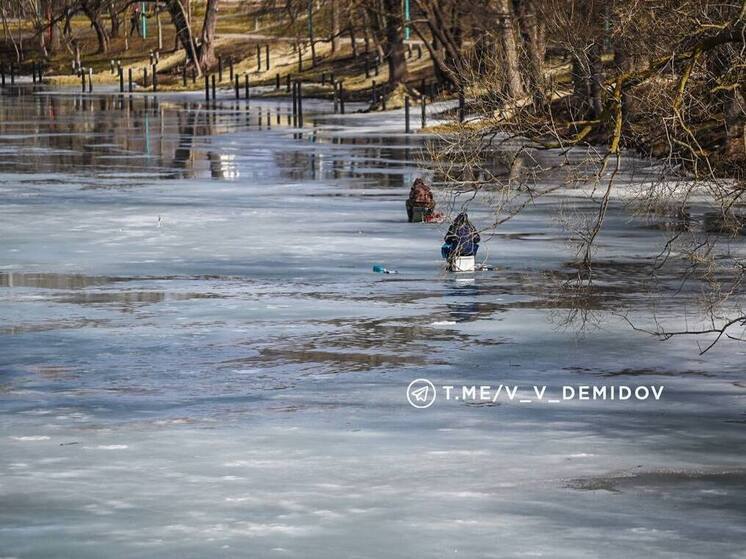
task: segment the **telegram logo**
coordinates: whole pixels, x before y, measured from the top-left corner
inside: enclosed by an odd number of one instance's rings
[[[436,392],[434,384],[427,379],[422,378],[416,379],[409,384],[406,395],[409,403],[415,408],[422,409],[430,407],[436,401]]]

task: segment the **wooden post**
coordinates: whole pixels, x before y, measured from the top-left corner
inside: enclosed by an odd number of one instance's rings
[[[423,93],[421,97],[421,127],[424,128],[426,127],[426,98]]]
[[[213,73],[212,78],[212,84],[211,82],[212,90],[212,97],[213,103],[216,99],[216,77]]]
[[[270,70],[270,48],[269,44],[265,44],[265,61],[266,71]]]
[[[275,89],[279,91],[280,87],[280,75],[278,72],[276,75],[275,85]]]
[[[123,69],[120,64],[120,66],[118,66],[118,73],[119,79],[120,93],[124,93],[124,74]]]
[[[261,72],[261,46],[257,44],[256,47],[257,68],[257,72]]]
[[[157,64],[154,64],[152,68],[152,86],[153,92],[157,92]]]
[[[144,69],[143,67],[143,87],[147,87],[148,85],[148,71],[146,66]]]
[[[132,93],[133,89],[133,69],[130,67],[128,70],[128,89],[129,93]]]
[[[291,76],[288,74],[286,77],[286,91],[289,92],[291,91]]]
[[[250,100],[250,87],[249,76],[248,72],[244,74],[244,80],[245,98],[247,102]]]
[[[303,128],[303,82],[299,80],[298,81],[298,128]]]
[[[234,62],[232,58],[229,61],[229,67],[230,81],[233,81],[235,76],[234,75]]]
[[[218,56],[218,76],[219,80],[218,81],[222,83],[223,79],[223,61],[221,56]]]
[[[339,98],[340,112],[341,114],[345,114],[344,98],[344,94],[343,83],[341,80],[339,83]]]
[[[93,91],[92,76],[93,78],[93,69],[91,68],[89,68],[89,78],[88,89],[89,93],[92,93]]]
[[[209,77],[206,73],[204,77],[205,83],[205,91],[206,101],[209,102],[210,98],[210,97]]]
[[[408,96],[406,96],[404,101],[405,117],[405,133],[408,134],[410,133],[410,100]]]
[[[234,79],[235,99],[238,100],[240,99],[240,83],[239,76],[235,74]]]
[[[297,81],[293,81],[292,86],[292,107],[293,127],[297,126]]]
[[[159,51],[163,49],[163,40],[162,25],[159,12],[157,12],[156,15],[157,24],[158,38],[158,47]],[[156,4],[156,9],[158,9],[157,6]]]
[[[334,114],[337,114],[339,109],[338,106],[338,85],[337,83],[332,81],[333,95],[333,108]]]
[[[80,75],[81,77],[81,83],[82,93],[85,93],[86,91],[86,73],[81,71]]]
[[[303,71],[303,67],[302,52],[299,46],[298,51],[298,71],[301,72]]]

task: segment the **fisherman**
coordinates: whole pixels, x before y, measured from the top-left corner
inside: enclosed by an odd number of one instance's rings
[[[445,237],[441,252],[444,259],[448,260],[451,265],[455,258],[465,256],[476,256],[481,238],[477,230],[470,221],[466,212],[461,212],[455,219],[451,225]]]
[[[415,208],[421,209],[423,220],[426,221],[431,217],[436,204],[430,187],[425,182],[420,176],[415,180],[410,190],[409,197],[406,202],[407,213],[409,223],[413,222],[415,217],[414,212]]]

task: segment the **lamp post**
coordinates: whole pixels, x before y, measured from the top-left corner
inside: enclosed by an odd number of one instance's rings
[[[404,40],[410,40],[411,30],[408,24],[410,20],[410,0],[403,0],[404,4],[404,20],[405,24],[404,29]]]
[[[141,18],[141,27],[143,39],[147,39],[147,18],[145,14],[146,7],[146,3],[142,1],[141,6],[141,12],[140,10]]]

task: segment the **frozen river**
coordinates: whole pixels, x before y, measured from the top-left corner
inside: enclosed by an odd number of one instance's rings
[[[554,216],[564,197],[549,197],[497,231],[481,253],[496,270],[467,276],[444,274],[439,252],[444,226],[406,224],[403,203],[412,179],[429,165],[421,159],[422,136],[401,134],[401,116],[313,116],[327,107],[309,102],[303,135],[288,126],[288,104],[280,100],[205,108],[196,96],[155,99],[20,92],[0,96],[0,557],[38,558],[159,557],[433,558],[446,557],[746,557],[746,437],[744,345],[726,340],[701,357],[695,338],[677,338],[664,342],[633,330],[613,312],[621,307],[643,320],[650,306],[640,262],[659,252],[662,232],[614,205],[601,243],[598,267],[603,279],[590,309],[599,325],[579,335],[574,327],[560,327],[567,312],[550,277],[571,273],[572,250]],[[407,385],[425,377],[437,387],[470,385],[517,386],[522,398],[490,401],[439,400],[426,410],[407,403]],[[557,397],[565,386],[664,386],[660,401],[540,400],[530,397],[535,384]],[[477,199],[469,211],[477,225],[489,223],[488,207]],[[373,274],[373,263],[399,270],[399,275]],[[675,317],[677,308],[662,306],[659,315]]]

